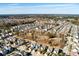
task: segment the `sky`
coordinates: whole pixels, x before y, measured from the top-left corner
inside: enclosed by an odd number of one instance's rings
[[[79,14],[79,4],[77,3],[69,3],[71,4],[65,3],[0,3],[0,14]]]

